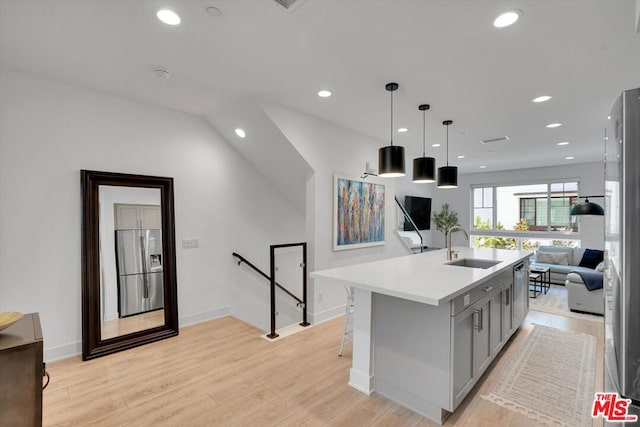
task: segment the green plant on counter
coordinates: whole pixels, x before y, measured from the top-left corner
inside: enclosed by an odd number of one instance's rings
[[[433,215],[432,219],[436,227],[436,229],[446,235],[447,231],[454,226],[458,225],[458,217],[456,212],[449,210],[449,205],[445,203],[439,213]]]

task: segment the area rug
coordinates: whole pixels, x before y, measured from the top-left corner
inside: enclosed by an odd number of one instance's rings
[[[567,295],[567,289],[565,286],[557,285],[552,285],[547,294],[542,293],[535,298],[530,298],[529,301],[531,310],[537,311],[585,320],[601,323],[603,323],[603,316],[594,315],[582,313],[573,312],[569,309]]]
[[[536,324],[522,346],[508,349],[504,357],[508,362],[489,394],[481,397],[487,400],[508,409],[522,414],[544,425],[585,427],[592,425],[591,408],[594,399],[596,347],[596,338],[590,335],[560,330]]]

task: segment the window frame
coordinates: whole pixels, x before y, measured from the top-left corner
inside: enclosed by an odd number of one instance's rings
[[[581,240],[581,234],[579,222],[576,231],[559,231],[551,230],[551,205],[550,200],[552,197],[551,184],[574,183],[577,185],[576,196],[569,196],[570,204],[573,199],[579,201],[580,187],[581,183],[579,178],[572,178],[562,178],[512,182],[471,184],[469,193],[470,197],[470,202],[469,235],[492,235],[498,237],[529,237],[533,239],[541,239],[550,238],[555,239],[562,238],[565,240]],[[535,230],[522,231],[516,230],[500,230],[496,229],[498,216],[497,195],[497,188],[501,187],[522,186],[528,185],[546,185],[547,212],[547,229],[543,231]],[[479,188],[484,189],[491,188],[492,192],[492,220],[490,229],[475,229],[475,220],[474,190]],[[562,198],[567,196],[556,196],[556,198]],[[537,215],[537,206],[534,214]],[[538,198],[532,197],[533,201]]]

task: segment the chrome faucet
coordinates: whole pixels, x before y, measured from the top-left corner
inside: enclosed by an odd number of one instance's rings
[[[465,231],[463,227],[457,225],[452,227],[447,231],[446,236],[447,256],[447,260],[452,260],[452,254],[453,256],[451,237],[452,233],[458,231],[462,231],[467,239],[468,240],[469,240],[469,236],[467,232]]]

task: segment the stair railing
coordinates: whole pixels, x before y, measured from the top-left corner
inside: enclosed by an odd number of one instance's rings
[[[422,253],[424,249],[424,244],[423,237],[414,221],[413,221],[411,217],[402,205],[398,199],[394,196],[397,206],[401,211],[404,217],[404,221],[409,223],[412,229],[408,231],[414,231],[418,236],[420,240],[420,252]]]
[[[272,339],[279,336],[276,332],[276,288],[281,290],[290,297],[296,301],[296,306],[302,308],[303,318],[300,325],[304,327],[311,325],[307,320],[307,247],[306,242],[276,245],[270,245],[270,276],[265,273],[238,253],[235,252],[231,255],[238,259],[238,265],[244,263],[252,269],[270,282],[270,333],[266,336]],[[275,250],[279,248],[292,247],[301,246],[303,253],[303,260],[300,266],[303,270],[303,295],[301,299],[275,280],[276,273],[275,258]]]

